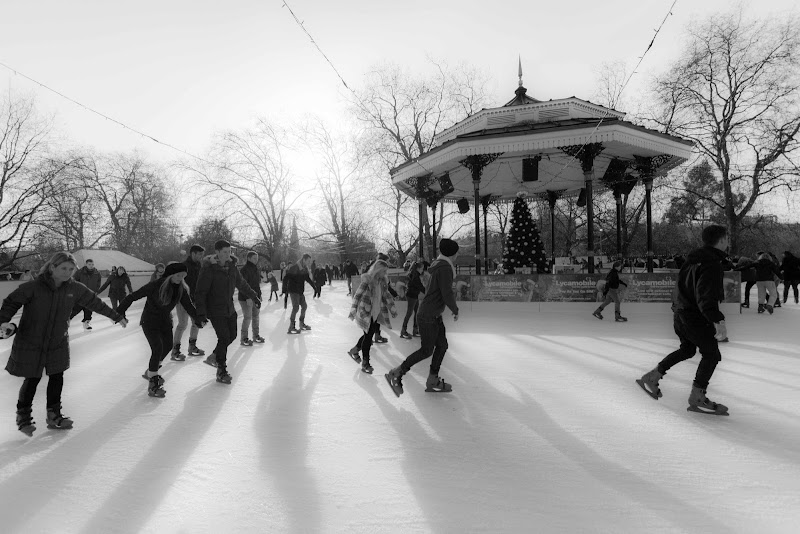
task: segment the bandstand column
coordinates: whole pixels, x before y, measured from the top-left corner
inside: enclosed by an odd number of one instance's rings
[[[561,151],[571,156],[579,161],[584,175],[586,196],[587,224],[587,239],[588,273],[594,273],[595,262],[594,259],[594,232],[593,209],[593,175],[594,177],[593,165],[594,159],[605,149],[601,143],[587,143],[583,145],[575,145],[559,147]]]
[[[652,207],[652,202],[651,197],[653,181],[651,178],[644,181],[646,195],[645,199],[646,205],[646,224],[647,246],[647,273],[653,273],[653,262],[654,258],[653,243]]]
[[[669,155],[664,154],[652,157],[634,156],[635,161],[634,166],[645,186],[646,196],[645,195],[646,211],[647,249],[647,268],[648,272],[653,272],[653,265],[654,251],[652,231],[652,200],[651,196],[654,177],[659,168],[663,166],[673,158]]]
[[[480,185],[483,169],[499,157],[502,153],[489,154],[471,155],[460,161],[460,164],[470,170],[472,175],[474,192],[475,242],[475,259],[476,275],[481,275],[481,265],[480,258],[481,254],[480,239],[480,212],[478,207],[481,203],[480,192]]]
[[[547,198],[550,210],[551,238],[551,271],[554,271],[555,259],[556,238],[555,229],[555,207],[560,194],[555,191],[547,191]]]
[[[483,219],[484,235],[483,239],[484,255],[484,269],[486,274],[489,274],[488,240],[488,226],[487,222],[488,218],[488,209],[491,202],[491,195],[486,195],[481,199],[481,203],[483,210]]]
[[[418,237],[419,241],[418,252],[418,256],[420,259],[424,257],[424,222],[427,214],[426,210],[426,206],[425,199],[418,199],[419,227],[419,233]]]
[[[615,189],[614,194],[616,209],[616,248],[618,259],[622,259],[622,195],[620,191]]]

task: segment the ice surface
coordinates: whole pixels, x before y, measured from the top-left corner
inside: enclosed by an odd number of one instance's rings
[[[686,412],[686,401],[699,357],[674,368],[662,382],[663,398],[657,402],[645,395],[633,381],[676,347],[667,306],[662,313],[628,313],[628,324],[592,318],[593,304],[575,304],[551,313],[524,313],[519,306],[492,304],[464,308],[459,323],[446,318],[450,347],[440,374],[455,387],[453,394],[425,394],[426,361],[404,378],[406,394],[396,399],[382,376],[420,344],[398,338],[400,316],[386,345],[373,347],[374,376],[364,375],[346,353],[361,333],[346,317],[350,306],[343,282],[324,289],[322,300],[309,298],[308,322],[314,329],[299,336],[286,336],[287,314],[281,305],[265,303],[260,317],[266,345],[244,348],[234,343],[229,355],[233,385],[216,384],[213,369],[197,358],[164,363],[166,399],[148,398],[143,373],[149,350],[138,323],[142,301],[128,313],[132,323],[124,330],[97,316],[92,333],[83,332],[78,318],[72,328],[72,368],[65,374],[64,413],[75,420],[74,430],[47,430],[44,423],[46,379],[40,384],[33,410],[38,429],[31,439],[16,430],[14,410],[21,379],[0,374],[0,530],[5,533],[60,532],[234,532],[688,532],[797,532],[800,521],[800,403],[797,341],[800,306],[790,304],[769,317],[750,310],[728,316],[730,343],[722,346],[723,357],[708,394],[730,407],[730,418]],[[213,335],[210,326],[201,332],[199,346],[211,352]],[[12,342],[0,340],[4,363]]]

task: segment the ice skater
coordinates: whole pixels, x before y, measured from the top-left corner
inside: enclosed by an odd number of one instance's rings
[[[414,262],[409,269],[408,284],[406,291],[407,310],[403,322],[400,337],[407,339],[412,339],[412,334],[409,334],[407,330],[409,320],[413,312],[413,336],[418,336],[419,334],[417,323],[417,316],[419,304],[419,295],[424,292],[424,286],[422,282],[423,265],[422,262]]]
[[[270,293],[269,297],[268,302],[271,302],[274,293],[276,302],[280,301],[279,300],[278,291],[279,285],[278,287],[278,282],[272,271],[267,272],[267,281],[270,285]]]
[[[161,278],[150,282],[126,297],[120,304],[118,310],[123,315],[134,302],[143,298],[147,298],[141,317],[140,324],[151,349],[148,368],[142,376],[148,381],[148,396],[163,398],[166,392],[163,388],[164,380],[159,371],[162,361],[172,349],[173,333],[171,311],[180,303],[183,309],[192,319],[197,329],[205,326],[198,319],[195,307],[191,299],[189,287],[185,282],[188,267],[183,263],[174,262],[167,265]]]
[[[353,297],[349,315],[349,319],[354,320],[364,333],[362,337],[361,348],[363,358],[356,354],[348,353],[357,363],[361,363],[363,372],[372,374],[373,368],[370,363],[370,349],[372,345],[372,339],[379,323],[391,328],[389,313],[394,318],[397,314],[393,299],[388,291],[388,264],[382,260],[378,260],[372,266],[362,277],[361,281]]]
[[[603,319],[602,312],[606,306],[612,302],[615,304],[615,322],[626,322],[628,319],[621,315],[621,301],[619,293],[619,288],[620,284],[624,285],[627,289],[627,284],[619,278],[619,271],[622,267],[622,261],[615,261],[607,274],[606,279],[605,288],[603,293],[604,299],[601,305],[593,312],[593,316],[601,320]]]
[[[155,265],[155,269],[151,276],[150,282],[160,279],[162,277],[165,270],[165,266],[163,263],[159,263]]]
[[[706,398],[706,392],[710,380],[721,357],[718,344],[720,340],[727,339],[725,317],[719,308],[719,303],[724,299],[722,262],[726,259],[725,250],[728,245],[727,228],[713,224],[703,229],[702,236],[704,246],[691,252],[680,269],[673,299],[673,317],[674,329],[680,341],[680,348],[664,358],[656,367],[636,381],[655,400],[662,396],[659,386],[660,379],[675,365],[693,357],[699,348],[701,360],[698,366],[688,402],[688,410],[717,415],[728,415],[728,408]]]
[[[788,301],[790,286],[793,291],[794,300],[797,305],[798,301],[798,284],[800,284],[800,259],[793,255],[789,250],[783,252],[784,255],[780,270],[784,280],[783,300],[784,304]]]
[[[217,368],[216,379],[219,383],[230,384],[233,378],[227,371],[227,348],[237,337],[237,314],[233,302],[233,293],[236,288],[248,298],[253,300],[256,307],[261,307],[260,299],[244,280],[236,265],[236,260],[231,257],[231,244],[224,240],[218,240],[215,244],[215,254],[204,257],[197,282],[195,306],[197,310],[198,320],[202,325],[206,320],[210,321],[217,337],[217,343],[213,352],[204,362]]]
[[[255,343],[265,343],[264,338],[260,336],[259,321],[260,306],[255,306],[254,301],[248,298],[244,292],[239,291],[238,298],[243,314],[243,319],[241,330],[240,344],[243,346],[251,346]],[[258,252],[253,251],[248,251],[246,258],[246,262],[240,270],[241,275],[260,300],[262,297],[260,286],[261,279],[257,265],[259,258]],[[252,341],[248,336],[251,323],[253,336]]]
[[[450,392],[453,388],[438,376],[443,359],[448,346],[442,315],[446,307],[452,311],[454,321],[458,321],[458,309],[452,287],[455,274],[454,260],[457,256],[459,247],[455,241],[448,239],[442,239],[439,244],[440,255],[428,269],[431,277],[424,297],[419,307],[417,319],[421,337],[421,348],[412,354],[398,367],[391,370],[385,377],[395,394],[399,396],[403,393],[402,378],[415,364],[432,356],[429,375],[426,382],[426,392]]]
[[[130,278],[127,274],[126,270],[123,266],[119,266],[113,268],[105,283],[97,291],[99,296],[108,286],[109,290],[108,294],[111,304],[111,308],[116,311],[119,302],[125,298],[127,294],[133,292]]]
[[[316,291],[316,287],[311,275],[310,268],[312,262],[310,254],[304,254],[299,261],[288,267],[284,278],[285,290],[291,299],[292,303],[292,309],[288,334],[299,334],[303,330],[312,330],[305,322],[305,317],[307,305],[304,293],[305,283],[308,282]],[[299,308],[300,312],[299,323],[300,327],[297,329],[295,319]]]
[[[32,405],[37,387],[44,371],[49,376],[46,405],[47,409],[46,422],[50,429],[72,429],[73,421],[61,413],[61,400],[64,373],[70,366],[70,351],[68,329],[73,307],[77,305],[105,316],[124,327],[128,324],[121,314],[111,309],[91,290],[72,278],[77,268],[75,256],[67,252],[57,252],[44,265],[35,279],[21,284],[4,299],[0,308],[0,337],[5,338],[15,335],[6,369],[11,375],[24,378],[19,394],[16,413],[16,422],[19,430],[31,437],[36,428],[32,416]],[[24,309],[18,326],[10,321],[21,307]]]
[[[190,249],[188,256],[182,263],[186,266],[187,272],[184,281],[189,290],[189,295],[194,303],[196,287],[205,248],[197,244],[193,244]],[[182,337],[189,323],[189,314],[183,307],[179,300],[175,308],[178,319],[178,323],[174,331],[171,359],[175,361],[184,361],[186,357],[181,351],[181,343]],[[205,351],[198,348],[196,344],[199,331],[198,327],[193,320],[192,322],[189,335],[189,345],[187,353],[190,356],[205,356]]]
[[[100,272],[96,269],[92,259],[86,259],[84,266],[74,274],[74,279],[82,284],[95,293],[98,293],[102,280]],[[83,310],[83,317],[82,322],[84,330],[92,330],[91,322],[92,316],[92,310],[82,307],[76,304],[72,311],[70,320]]]

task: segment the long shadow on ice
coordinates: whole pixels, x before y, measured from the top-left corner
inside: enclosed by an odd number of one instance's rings
[[[208,381],[187,393],[183,400],[183,410],[175,416],[165,431],[152,443],[147,451],[97,510],[82,530],[87,533],[107,532],[121,525],[129,532],[140,532],[180,474],[195,447],[200,443],[213,424],[235,385],[235,377],[253,353],[240,350],[228,358],[230,372],[234,377],[234,384],[226,385],[217,383],[213,373],[209,373]],[[168,393],[166,399],[158,399],[158,402],[181,402],[176,398],[170,398]]]
[[[275,486],[282,498],[282,509],[286,511],[288,524],[281,527],[280,532],[302,533],[322,531],[321,518],[322,501],[314,474],[307,464],[309,441],[308,427],[310,405],[321,374],[321,366],[317,368],[305,384],[303,370],[308,353],[302,334],[288,339],[286,360],[270,386],[265,390],[260,399],[254,417],[255,433],[260,441],[260,465],[265,474],[264,479]]]

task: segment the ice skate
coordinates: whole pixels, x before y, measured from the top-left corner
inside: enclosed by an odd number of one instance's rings
[[[400,367],[398,367],[393,369],[388,373],[384,375],[389,385],[397,397],[400,397],[403,393],[402,377],[404,373]]]
[[[628,320],[627,318],[622,316],[619,314],[615,314],[615,321],[618,322],[627,322]]]
[[[16,422],[19,430],[30,437],[36,429],[35,423],[32,418],[32,406],[27,406],[22,408],[18,407],[16,413]]]
[[[600,320],[603,320],[603,316],[600,308],[598,308],[591,314],[595,317]]]
[[[377,334],[374,340],[374,343],[381,344],[388,343],[388,338],[383,337]]]
[[[300,329],[310,331],[311,329],[311,327],[301,321],[300,324]]]
[[[764,307],[767,312],[771,315],[774,313],[774,308],[772,305],[766,304],[765,303]]]
[[[764,313],[765,309],[765,305],[763,304],[759,304],[757,313],[762,314],[760,313]]]
[[[367,374],[372,374],[374,370],[374,369],[370,364],[369,362],[365,360],[362,364],[361,371]]]
[[[255,335],[253,339],[253,342],[261,344],[265,343],[265,339],[259,335]]]
[[[70,418],[66,417],[61,414],[61,406],[60,405],[54,405],[47,408],[47,427],[50,429],[71,429],[73,426],[73,422]]]
[[[635,381],[639,384],[639,385],[648,395],[657,400],[663,395],[659,387],[659,381],[663,376],[657,369],[653,369]]]
[[[746,303],[742,303],[741,306],[742,308],[746,308],[749,309],[750,307],[750,306],[749,302],[744,302]]]
[[[84,330],[92,330],[92,327],[90,321],[84,321],[82,322]]]
[[[429,376],[426,382],[426,392],[452,392],[452,386],[436,375],[429,375]]]
[[[164,378],[160,375],[154,375],[159,377],[158,378],[159,386],[162,386],[165,382]],[[150,380],[149,371],[150,370],[146,370],[143,374],[142,377],[146,380]],[[159,368],[161,367],[160,365]]]
[[[217,362],[215,353],[212,352],[203,362],[213,367],[217,367]]]
[[[148,395],[151,397],[164,398],[166,391],[162,388],[164,381],[160,375],[155,375],[149,378]]]
[[[415,328],[412,333],[412,336],[415,337],[420,337],[420,335],[419,330]]]
[[[216,382],[227,384],[231,384],[232,378],[230,374],[224,369],[218,369],[216,377]]]
[[[357,363],[361,363],[362,360],[360,354],[359,356],[359,351],[358,347],[353,347],[348,351],[348,355]]]
[[[191,356],[204,356],[205,352],[197,347],[196,344],[196,340],[191,340],[190,338],[189,342],[189,346],[188,355]]]
[[[185,361],[186,357],[185,355],[181,353],[180,348],[180,343],[179,343],[174,346],[174,347],[171,353],[171,360],[176,361]]]
[[[406,330],[402,330],[400,334],[400,337],[404,339],[412,339],[412,336]]]
[[[244,337],[246,338],[242,338],[239,345],[249,347],[253,345],[253,341],[252,341],[248,338]]]
[[[727,406],[710,401],[706,396],[706,390],[697,387],[693,387],[689,399],[689,406],[686,410],[712,415],[720,415],[725,416],[729,415]]]
[[[287,334],[300,334],[301,332],[301,330],[297,328],[296,329],[295,323],[291,323],[288,330],[287,329]]]

